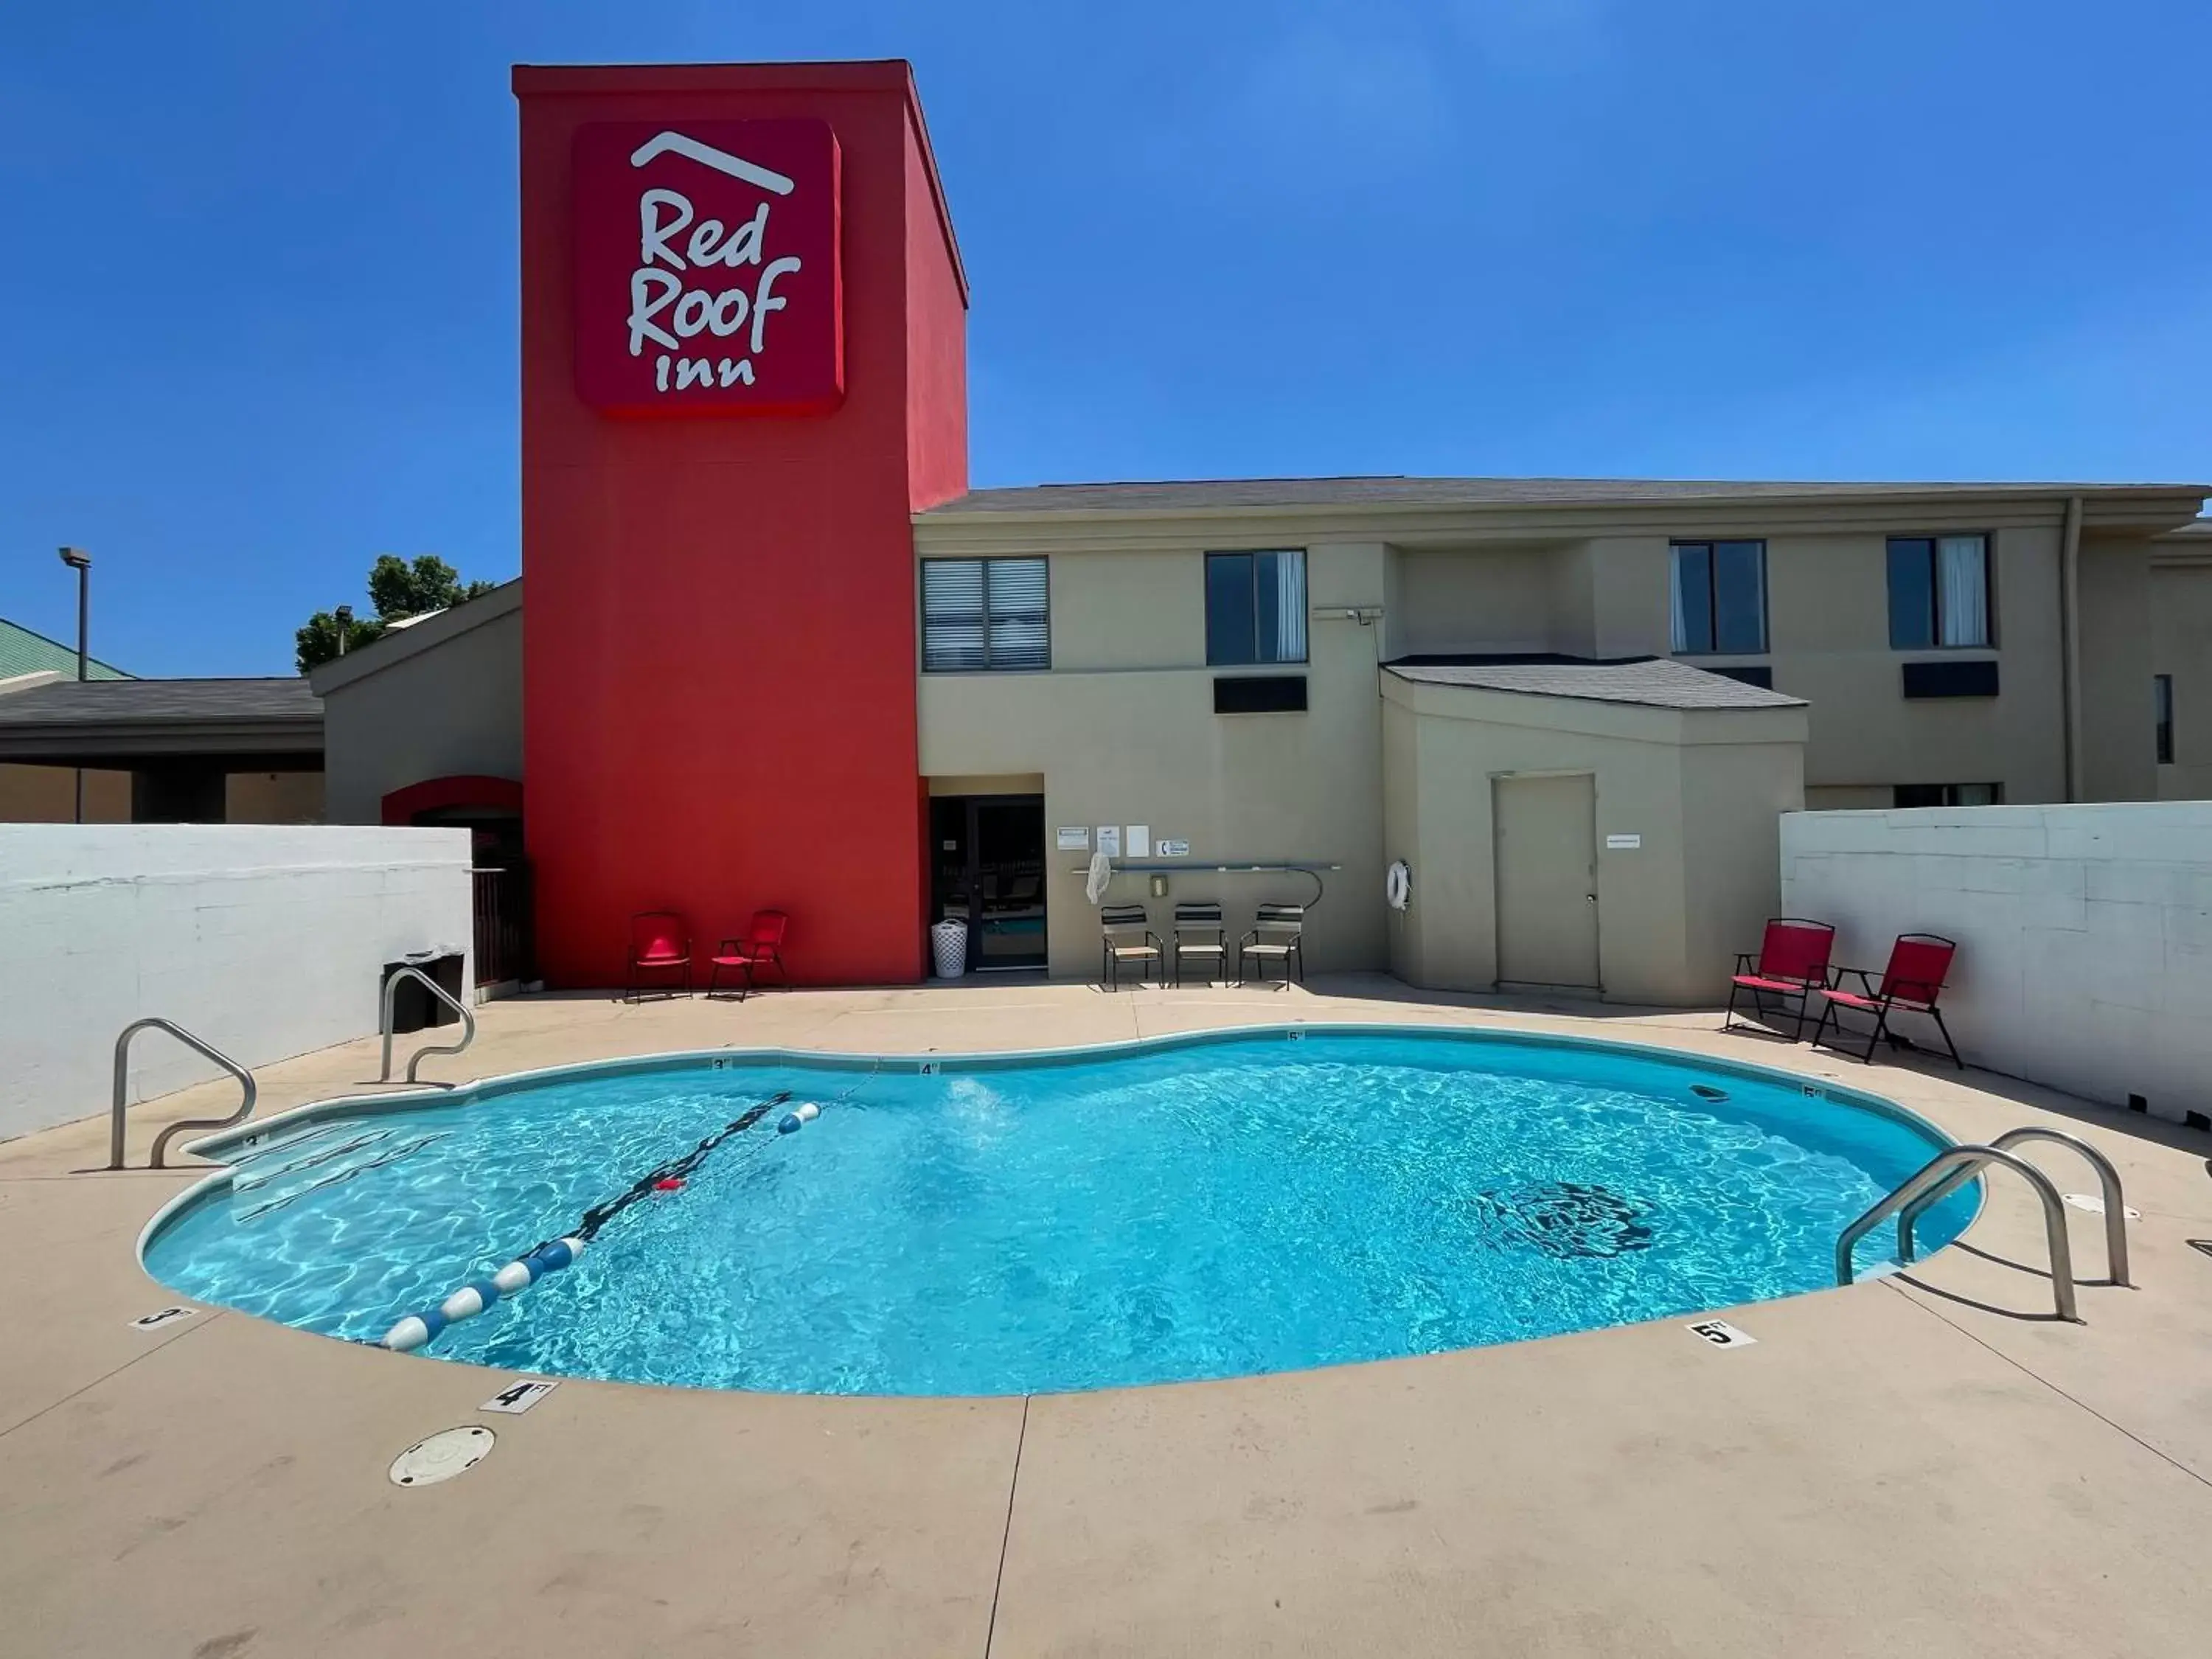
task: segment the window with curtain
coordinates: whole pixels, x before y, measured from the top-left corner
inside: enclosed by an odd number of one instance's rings
[[[924,560],[921,568],[923,671],[939,672],[1040,670],[1050,668],[1047,560],[1042,557]]]
[[[1206,661],[1212,665],[1304,662],[1307,659],[1305,556],[1303,549],[1249,552],[1210,552],[1206,555]]]
[[[1766,605],[1764,578],[1765,544],[1762,540],[1674,544],[1672,550],[1671,595],[1671,648],[1678,654],[1761,654],[1767,650]]]
[[[1890,645],[1896,649],[1987,647],[1990,642],[1988,537],[1975,534],[1927,538],[1892,538],[1887,544]]]

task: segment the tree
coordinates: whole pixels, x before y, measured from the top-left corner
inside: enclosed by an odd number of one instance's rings
[[[395,622],[450,608],[490,591],[498,584],[479,580],[463,583],[456,569],[436,555],[424,554],[410,562],[392,554],[378,556],[368,576],[367,589],[375,613],[374,618],[349,617],[343,631],[343,651],[356,650],[376,640]],[[316,611],[295,634],[295,662],[302,674],[341,655],[341,625],[334,611]]]

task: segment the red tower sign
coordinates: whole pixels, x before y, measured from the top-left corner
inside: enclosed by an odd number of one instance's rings
[[[605,411],[663,413],[805,413],[833,410],[844,396],[838,144],[827,120],[790,119],[681,123],[597,123],[579,127],[574,140],[576,387],[584,402]]]
[[[634,912],[680,910],[702,948],[765,908],[791,917],[784,958],[799,982],[882,983],[920,977],[927,908],[927,789],[920,775],[914,514],[966,489],[965,284],[908,65],[872,64],[518,67],[520,112],[524,746],[538,965],[556,987],[622,984]]]

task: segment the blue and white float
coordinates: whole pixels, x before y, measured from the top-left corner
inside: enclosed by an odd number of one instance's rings
[[[817,1102],[805,1102],[784,1116],[778,1124],[779,1133],[793,1133],[820,1115],[822,1108]]]
[[[584,1252],[585,1241],[580,1237],[569,1237],[545,1244],[524,1257],[506,1265],[487,1279],[470,1282],[449,1295],[438,1307],[400,1319],[383,1337],[380,1346],[396,1352],[410,1352],[426,1345],[451,1324],[475,1316],[506,1296],[514,1295],[549,1273],[568,1267]]]

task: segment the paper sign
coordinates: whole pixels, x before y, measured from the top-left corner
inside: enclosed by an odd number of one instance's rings
[[[1097,831],[1097,851],[1109,857],[1120,857],[1121,849],[1120,825],[1098,825]]]
[[[1056,843],[1059,851],[1088,850],[1090,844],[1090,830],[1088,826],[1059,826],[1056,830]]]
[[[1756,1345],[1756,1339],[1725,1321],[1714,1319],[1689,1323],[1686,1328],[1693,1334],[1716,1348],[1730,1348]]]
[[[143,1330],[150,1330],[164,1327],[193,1316],[199,1310],[186,1306],[169,1306],[148,1315],[141,1316],[131,1322],[132,1328]]]
[[[1136,859],[1149,858],[1152,854],[1151,832],[1148,825],[1133,824],[1127,827],[1126,843],[1128,856]]]
[[[1629,833],[1626,834],[1608,834],[1605,838],[1605,846],[1609,850],[1632,850],[1640,848],[1641,843],[1640,834]]]
[[[1189,855],[1189,842],[1181,839],[1163,839],[1156,843],[1156,852],[1158,856],[1164,859],[1182,858]]]
[[[558,1385],[556,1381],[538,1379],[526,1379],[516,1382],[480,1406],[482,1411],[506,1414],[520,1414],[526,1412]]]

